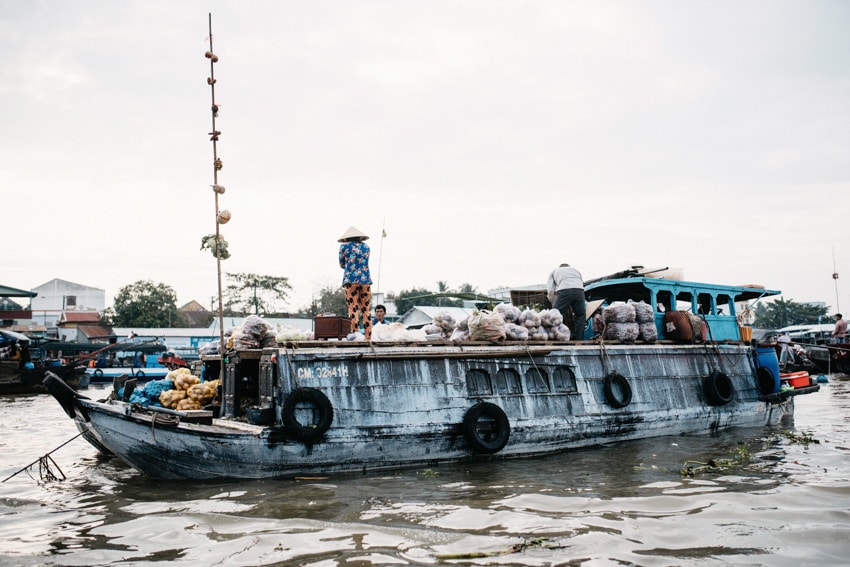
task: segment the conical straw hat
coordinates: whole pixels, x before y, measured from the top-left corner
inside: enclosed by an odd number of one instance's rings
[[[370,237],[356,228],[352,226],[338,239],[338,242],[344,242],[350,240],[356,239],[361,240],[365,240]]]

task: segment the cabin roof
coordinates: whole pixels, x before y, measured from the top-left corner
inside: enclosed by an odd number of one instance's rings
[[[611,301],[632,299],[649,301],[650,291],[669,291],[676,295],[682,292],[720,294],[728,294],[736,303],[781,294],[781,291],[767,289],[753,285],[734,286],[646,277],[639,278],[625,278],[605,280],[590,284],[586,288],[586,295],[588,299],[607,299]]]

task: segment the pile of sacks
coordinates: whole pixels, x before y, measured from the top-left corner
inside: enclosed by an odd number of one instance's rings
[[[653,308],[648,304],[642,301],[629,303],[615,302],[605,308],[602,313],[604,325],[603,339],[631,343],[638,339],[651,343],[657,341],[657,329],[655,325]]]
[[[551,340],[570,341],[570,330],[563,322],[563,317],[559,311],[552,309],[539,312],[531,309],[521,310],[510,304],[499,304],[491,311],[481,310],[460,321],[455,321],[449,313],[444,311],[438,312],[432,323],[417,330],[405,329],[402,324],[376,325],[372,332],[372,341],[380,342],[384,341],[407,342],[446,339],[456,342],[471,341],[485,341],[496,342],[504,340],[535,341],[546,341]]]
[[[182,411],[199,410],[213,401],[217,393],[219,380],[203,382],[186,368],[180,368],[168,373],[165,379],[173,381],[174,388],[162,392],[159,397],[160,404],[164,407]]]
[[[245,350],[271,347],[275,347],[277,344],[275,331],[260,317],[256,315],[250,315],[245,319],[240,327],[233,329],[227,342],[228,349],[241,350]]]
[[[164,379],[147,382],[144,387],[135,389],[130,397],[129,402],[145,406],[159,406],[182,411],[189,410],[198,410],[212,403],[215,399],[220,381],[216,380],[203,382],[187,368],[179,368],[168,373]],[[119,396],[124,392],[119,391]]]

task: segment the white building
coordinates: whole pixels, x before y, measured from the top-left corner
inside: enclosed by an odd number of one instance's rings
[[[105,290],[71,282],[57,278],[31,289],[39,295],[31,299],[32,322],[50,328],[56,328],[63,312],[68,311],[95,312],[102,314],[105,309]]]

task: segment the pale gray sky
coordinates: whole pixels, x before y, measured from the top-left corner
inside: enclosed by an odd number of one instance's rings
[[[840,307],[850,311],[850,48],[850,3],[843,1],[685,1],[395,2],[0,0],[0,207],[5,246],[0,247],[0,284],[29,289],[56,277],[107,290],[107,304],[122,286],[144,279],[173,286],[181,303],[194,299],[208,305],[216,289],[215,258],[199,250],[201,237],[214,231],[210,102],[207,26],[212,11],[219,115],[222,204],[234,217],[223,229],[233,257],[222,264],[225,271],[287,276],[293,286],[292,311],[307,304],[319,288],[340,283],[336,240],[351,224],[371,235],[373,291],[469,283],[481,289],[542,283],[553,266],[568,260],[589,279],[634,265],[682,267],[686,279],[730,284],[755,283],[782,290],[787,300],[836,302],[832,254],[839,270]]]

